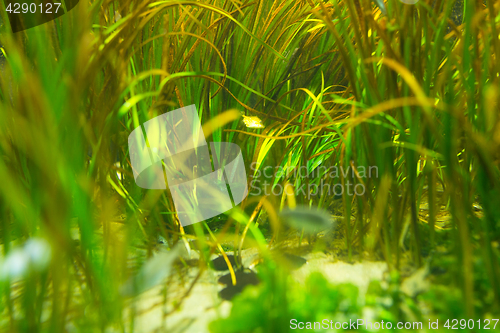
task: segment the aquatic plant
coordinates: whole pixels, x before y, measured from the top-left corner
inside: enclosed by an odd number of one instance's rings
[[[309,248],[335,253],[344,261],[384,260],[390,269],[389,288],[378,288],[371,304],[395,321],[413,317],[425,319],[419,308],[430,308],[429,317],[483,320],[500,314],[500,247],[499,174],[500,120],[498,116],[500,63],[499,2],[423,0],[411,5],[396,1],[341,0],[320,1],[135,1],[85,0],[61,17],[33,28],[12,34],[4,2],[0,2],[0,199],[0,252],[3,259],[0,286],[0,327],[11,332],[126,331],[134,330],[134,293],[159,282],[146,277],[158,247],[187,249],[158,275],[162,278],[189,266],[191,251],[199,253],[198,272],[188,292],[209,266],[211,254],[220,252],[232,277],[242,264],[241,250],[250,244],[261,252],[263,284],[250,287],[234,299],[234,312],[227,320],[233,323],[239,318],[236,309],[274,322],[273,332],[289,330],[284,318],[291,313],[307,317],[316,310],[335,315],[359,316],[364,304],[353,303],[346,311],[325,301],[317,307],[308,299],[301,300],[309,305],[300,310],[293,304],[281,307],[281,301],[300,302],[285,296],[291,287],[267,250],[287,237],[278,212],[291,213],[295,207],[317,207],[335,216],[334,242],[319,235]],[[249,197],[237,208],[223,216],[182,228],[168,190],[147,190],[136,186],[128,152],[128,135],[146,121],[166,112],[195,103],[202,124],[211,123],[209,141],[232,142],[240,145],[249,177]],[[413,297],[401,296],[399,276],[428,265],[431,289]],[[348,301],[356,291],[334,286],[316,275],[303,292]],[[34,241],[49,245],[46,255],[35,257],[27,254]],[[185,300],[185,294],[162,301],[175,304],[171,315]],[[235,120],[222,112],[235,108],[245,115]],[[225,250],[235,251],[234,268]],[[218,332],[223,319],[209,326]],[[25,263],[21,273],[11,263]],[[390,297],[392,304],[384,309],[384,297]],[[32,260],[44,263],[35,269]],[[276,317],[269,311],[278,306]]]

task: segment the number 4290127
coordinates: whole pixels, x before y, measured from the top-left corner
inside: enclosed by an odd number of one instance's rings
[[[44,14],[57,13],[62,3],[43,3],[39,4],[31,3],[32,4],[24,3],[9,3],[6,9],[6,11],[12,14],[28,13],[40,13]]]
[[[466,328],[470,329],[474,329],[474,328],[486,330],[489,329],[496,329],[499,319],[487,319],[474,321],[473,319],[466,320],[464,319],[459,320],[457,319],[451,319],[453,320],[448,319],[444,325],[445,328],[450,329],[460,329],[462,330]]]

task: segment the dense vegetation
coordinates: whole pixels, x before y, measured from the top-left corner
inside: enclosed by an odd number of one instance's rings
[[[131,331],[134,326],[133,300],[122,288],[153,255],[161,238],[171,250],[179,243],[200,251],[200,273],[210,265],[210,254],[236,251],[245,238],[267,258],[260,266],[261,285],[249,288],[234,299],[231,317],[213,322],[209,327],[213,332],[288,331],[290,317],[312,322],[327,317],[340,320],[360,317],[367,305],[373,309],[375,318],[393,322],[462,319],[482,320],[500,317],[500,118],[499,114],[500,90],[500,2],[421,0],[415,4],[363,0],[251,1],[172,1],[83,1],[57,20],[13,34],[10,30],[4,3],[0,3],[1,28],[0,83],[0,328],[10,332]],[[209,141],[234,142],[241,147],[251,186],[249,198],[225,216],[181,228],[169,191],[142,189],[135,184],[128,152],[128,137],[132,130],[160,114],[195,103]],[[287,240],[289,233],[279,212],[297,206],[321,207],[337,220],[333,239],[307,234],[307,212],[304,221],[304,245],[310,251],[334,252],[343,262],[386,261],[390,273],[385,282],[371,284],[364,304],[358,304],[356,287],[333,285],[319,275],[312,275],[304,285],[293,284],[285,270],[271,260],[266,246]],[[411,297],[400,292],[400,281],[418,269],[426,269],[431,286]],[[346,189],[342,192],[318,191],[327,186]],[[257,127],[242,120],[255,120]]]

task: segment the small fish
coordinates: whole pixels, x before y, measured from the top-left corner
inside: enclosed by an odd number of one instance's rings
[[[266,127],[262,124],[262,120],[259,117],[255,116],[248,116],[242,115],[243,117],[243,121],[248,128],[262,128]]]
[[[320,209],[316,209],[305,206],[299,206],[294,209],[286,208],[282,210],[279,214],[280,218],[292,227],[298,229],[298,230],[303,229],[306,234],[313,234],[326,229],[333,227],[335,223],[330,215],[327,211]]]
[[[383,15],[387,15],[387,12],[384,1],[382,0],[376,0],[374,1],[377,7],[379,7]]]
[[[120,291],[123,296],[136,296],[145,291],[161,283],[171,274],[174,261],[179,258],[181,251],[181,245],[177,244],[171,250],[161,249],[158,254],[147,260],[140,269],[138,273],[127,281],[121,287]]]
[[[114,21],[115,23],[122,19],[122,18],[121,14],[117,11],[115,11],[114,16]]]

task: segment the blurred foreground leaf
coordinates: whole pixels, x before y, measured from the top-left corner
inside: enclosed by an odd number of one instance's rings
[[[166,278],[169,276],[172,269],[172,265],[176,259],[180,256],[180,244],[176,244],[172,249],[168,250],[163,249],[157,254],[145,262],[137,274],[124,284],[121,291],[123,296],[135,296],[161,283]]]

